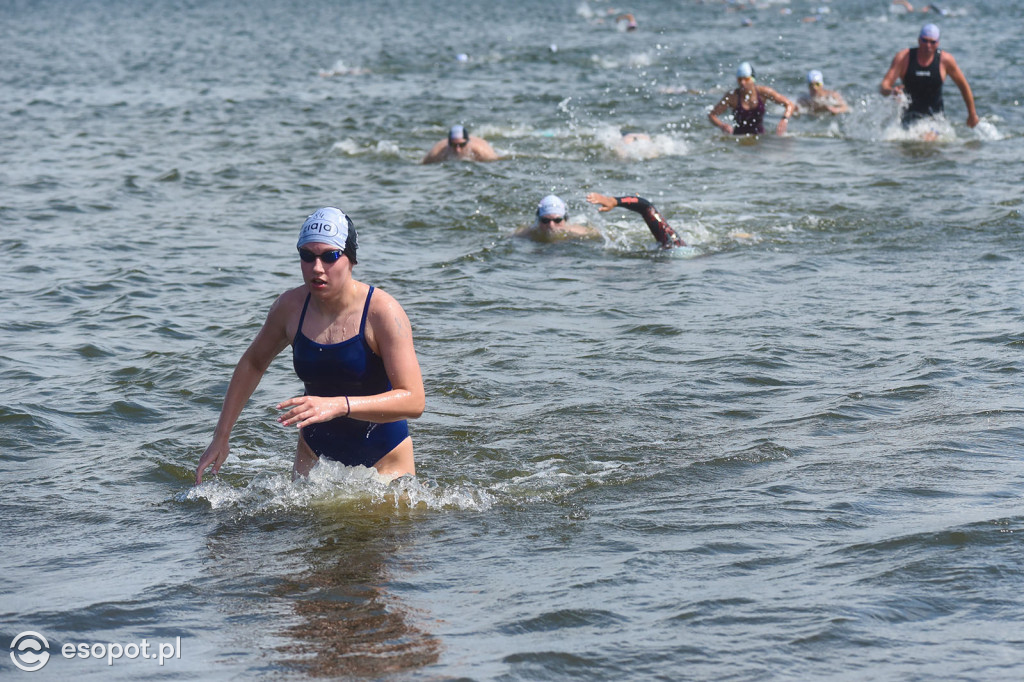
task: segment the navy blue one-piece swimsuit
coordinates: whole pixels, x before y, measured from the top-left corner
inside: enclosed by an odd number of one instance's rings
[[[365,339],[365,326],[374,287],[370,286],[365,302],[358,335],[339,343],[325,345],[314,342],[302,333],[304,319],[310,298],[307,294],[293,343],[293,364],[296,374],[304,382],[306,395],[330,397],[372,395],[385,392],[392,388],[381,358],[372,351]],[[362,465],[370,467],[409,436],[407,420],[385,423],[374,423],[340,416],[330,421],[309,425],[301,429],[301,437],[317,456],[352,466]]]

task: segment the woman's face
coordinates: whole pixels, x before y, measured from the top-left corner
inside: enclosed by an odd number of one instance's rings
[[[327,292],[340,288],[351,274],[351,261],[336,246],[322,243],[309,243],[299,248],[303,278],[310,292]]]
[[[754,77],[746,77],[744,78],[737,78],[737,82],[740,90],[746,93],[752,91],[754,87]]]

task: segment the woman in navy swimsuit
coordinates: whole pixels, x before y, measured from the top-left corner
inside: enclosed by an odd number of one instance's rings
[[[213,439],[200,459],[196,472],[197,485],[208,467],[215,475],[228,455],[230,433],[241,412],[272,360],[291,343],[295,371],[305,385],[304,395],[283,401],[276,407],[285,411],[277,421],[301,429],[292,475],[304,477],[321,457],[352,466],[361,465],[376,468],[380,474],[394,477],[415,473],[413,448],[406,420],[421,416],[426,401],[408,316],[393,297],[351,277],[356,260],[357,239],[351,220],[337,208],[322,208],[308,217],[301,230],[298,245],[304,284],[277,297],[263,326],[239,362],[232,377]]]

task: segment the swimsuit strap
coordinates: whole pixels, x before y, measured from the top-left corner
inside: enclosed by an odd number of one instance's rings
[[[302,334],[302,330],[304,319],[310,299],[310,293],[307,293],[300,317],[296,333],[296,337]]]
[[[359,333],[360,336],[364,336],[365,332],[365,326],[370,304],[371,297],[375,288],[371,285],[369,288],[367,296],[364,304],[364,308],[360,324]]]

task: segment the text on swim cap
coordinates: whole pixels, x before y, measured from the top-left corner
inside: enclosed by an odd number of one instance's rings
[[[307,222],[303,229],[303,233],[310,233],[312,232],[320,234],[336,235],[338,232],[338,228],[334,224],[327,222]]]

